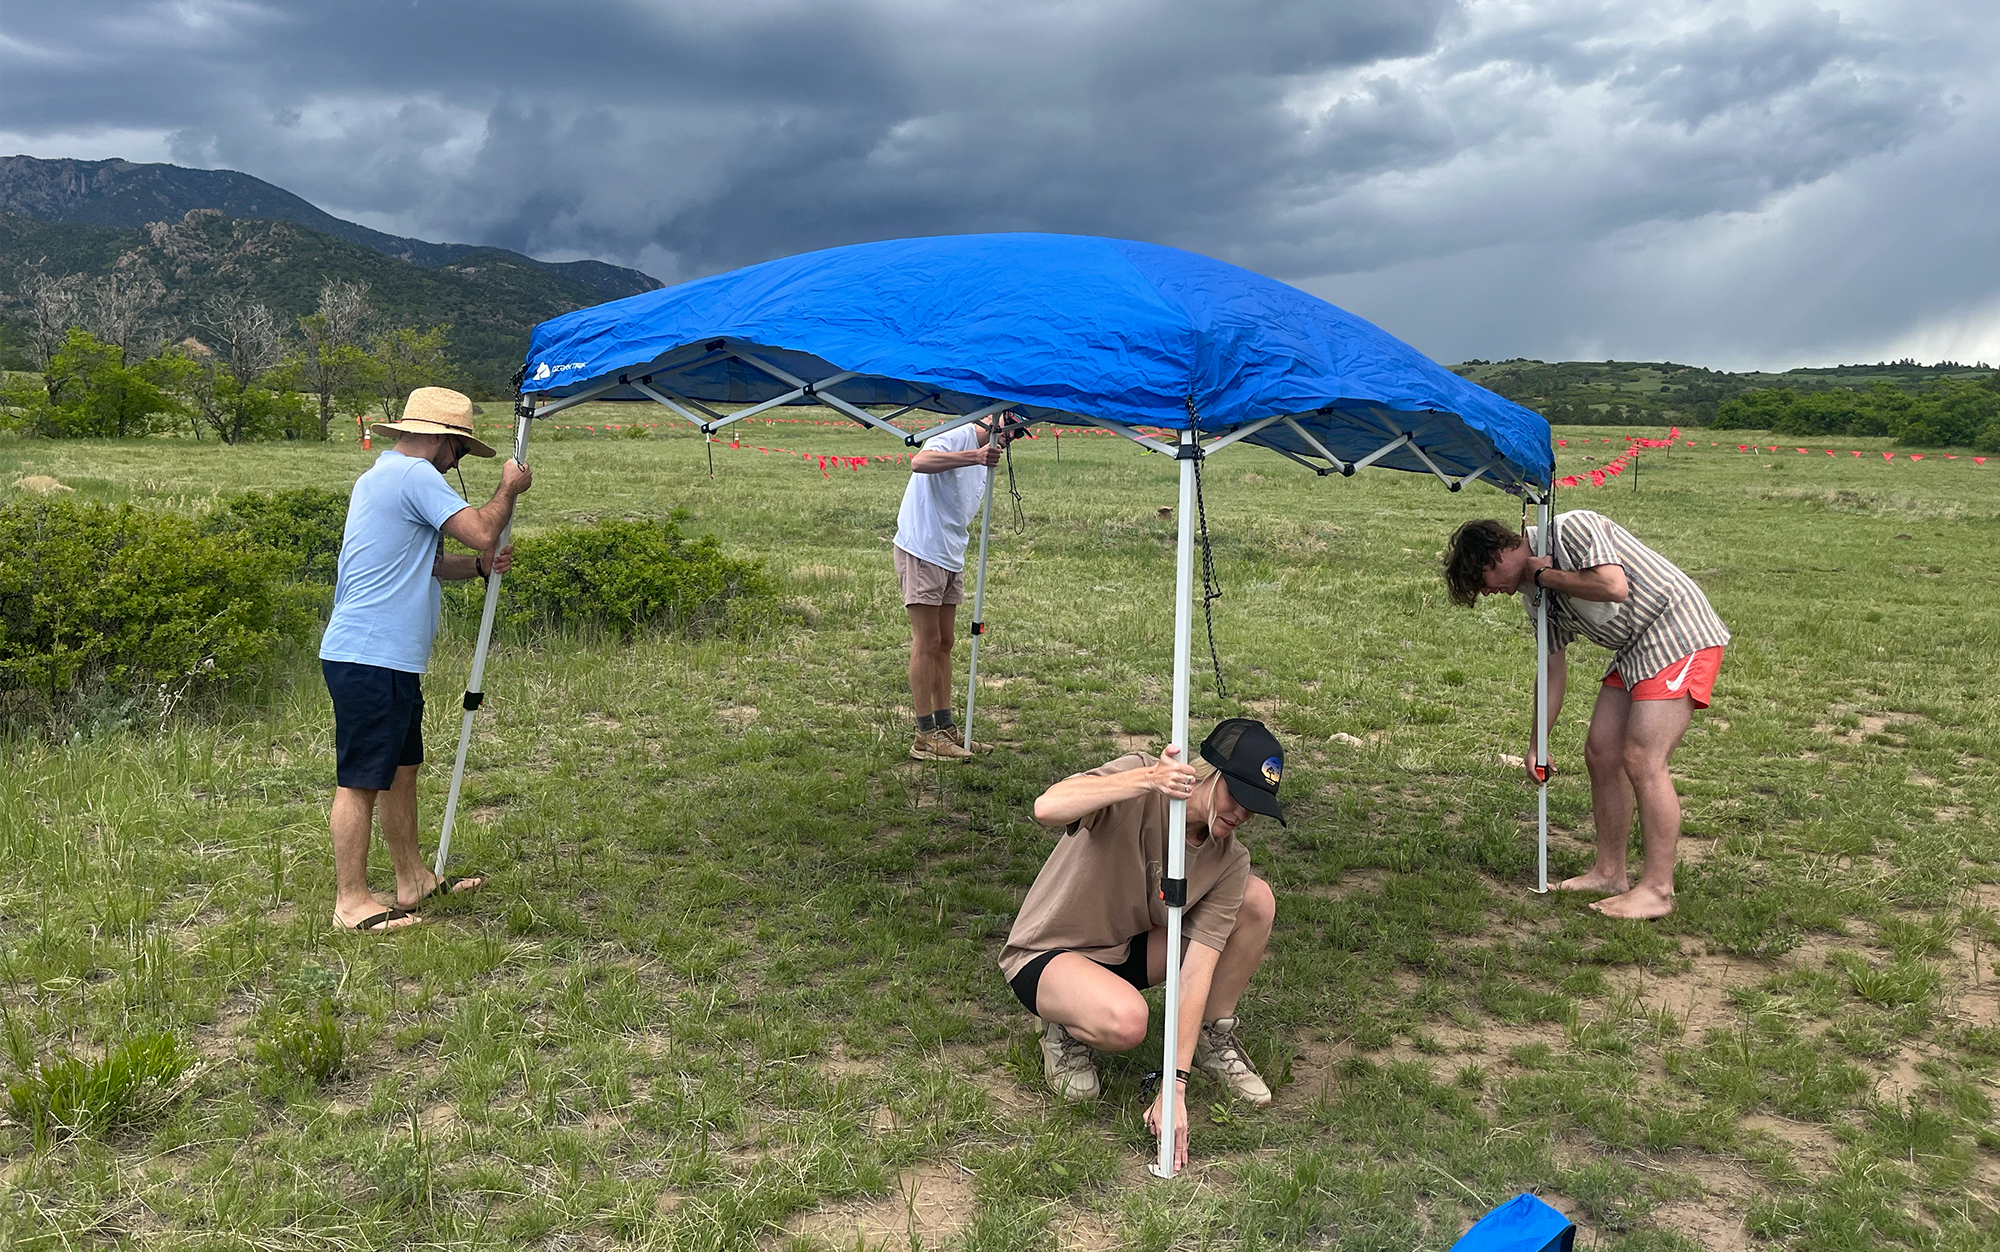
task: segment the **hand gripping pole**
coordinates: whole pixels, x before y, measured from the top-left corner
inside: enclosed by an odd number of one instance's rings
[[[476,711],[483,702],[483,675],[500,592],[501,575],[496,572],[487,578],[480,628],[463,701],[462,721],[451,780],[433,872],[440,877],[444,876]],[[530,426],[534,413],[532,403],[524,400],[516,407],[519,420],[513,459],[524,467]],[[511,515],[496,545],[496,553],[507,547],[511,533]]]
[[[980,646],[985,627],[983,604],[987,567],[991,512],[995,485],[996,467],[987,467],[974,598],[971,649],[963,735],[969,751],[972,739],[977,688],[977,673]]]
[[[1167,935],[1159,1159],[1148,1168],[1156,1178],[1174,1178],[1175,1112],[1177,1088],[1171,1079],[1178,1067],[1182,911],[1185,903],[1186,800],[1170,799],[1167,826],[1168,861],[1163,882],[1179,885],[1167,901]],[[1179,530],[1177,546],[1172,704],[1172,743],[1179,745],[1183,763],[1192,759],[1188,741],[1195,492],[1195,460],[1189,455],[1179,460]],[[1198,457],[1194,431],[1181,431],[1180,442],[1183,450],[1193,447]]]

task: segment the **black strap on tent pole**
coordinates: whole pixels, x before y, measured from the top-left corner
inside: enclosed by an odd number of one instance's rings
[[[713,448],[713,438],[710,432],[704,427],[704,438],[708,464],[708,475],[712,480],[714,477]]]
[[[1004,448],[1008,478],[1008,489],[1011,499],[1014,532],[1018,534],[1025,532],[1025,517],[1023,497],[1019,489],[1012,460],[1013,439],[1009,437]]]
[[[1205,458],[1201,449],[1201,429],[1193,398],[1190,394],[1185,402],[1190,421],[1201,554],[1203,604],[1206,630],[1218,698],[1227,698],[1226,686],[1221,670],[1214,632],[1212,610],[1214,601],[1220,599],[1223,593],[1215,572],[1212,549],[1206,516],[1203,489],[1203,469]]]

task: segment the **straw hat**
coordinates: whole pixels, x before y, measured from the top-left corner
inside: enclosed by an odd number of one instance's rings
[[[374,432],[454,435],[466,440],[470,454],[484,457],[496,456],[495,450],[475,436],[473,423],[474,407],[469,397],[450,389],[439,387],[420,387],[411,392],[400,421],[372,423],[370,429]]]

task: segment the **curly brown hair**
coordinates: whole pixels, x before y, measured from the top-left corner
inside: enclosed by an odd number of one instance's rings
[[[1524,537],[1497,519],[1480,519],[1463,523],[1453,535],[1446,546],[1442,571],[1452,602],[1471,608],[1484,590],[1484,574],[1500,559],[1501,555],[1524,542]]]

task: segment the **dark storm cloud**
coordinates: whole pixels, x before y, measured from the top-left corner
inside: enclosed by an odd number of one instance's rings
[[[1267,0],[1233,4],[1033,0],[1004,5],[915,0],[509,3],[280,4],[179,0],[49,6],[0,18],[0,129],[33,152],[37,136],[150,135],[174,160],[244,169],[375,226],[437,238],[497,243],[549,256],[601,255],[679,278],[815,247],[910,234],[1026,229],[1111,234],[1185,246],[1382,308],[1410,310],[1398,329],[1438,355],[1548,354],[1564,343],[1657,355],[1713,338],[1770,283],[1822,291],[1831,308],[1745,326],[1750,354],[1913,335],[1927,316],[1965,316],[1996,293],[1962,266],[1938,275],[1917,256],[1924,243],[1991,249],[1955,201],[1932,206],[1932,230],[1912,232],[1894,186],[1990,190],[1992,161],[1974,128],[1995,118],[1988,78],[1995,39],[1975,0],[1794,3]],[[1721,304],[1693,335],[1661,311]],[[1874,257],[1873,274],[1825,262],[1827,252]]]

